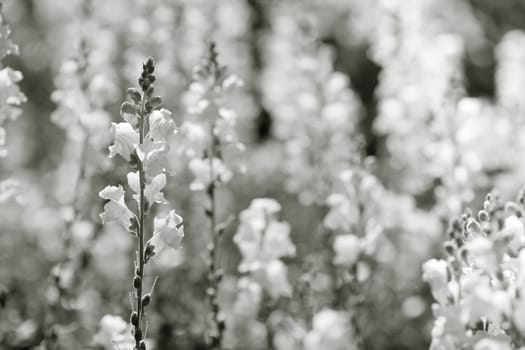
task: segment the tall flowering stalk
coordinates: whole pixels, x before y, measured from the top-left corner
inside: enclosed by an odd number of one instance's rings
[[[259,321],[260,317],[266,322],[265,315],[276,309],[276,302],[282,297],[288,298],[292,296],[292,287],[288,281],[288,268],[281,258],[294,257],[296,253],[296,248],[290,237],[291,226],[286,222],[277,220],[282,207],[276,200],[269,198],[257,198],[252,200],[249,207],[243,210],[239,216],[239,225],[233,239],[234,243],[238,246],[242,257],[238,270],[242,275],[237,284],[237,296],[229,316],[228,342],[241,346],[259,349],[265,348],[266,339],[270,339],[265,326]],[[263,297],[266,293],[271,299],[267,303],[263,304]],[[236,334],[243,336],[232,337]]]
[[[166,184],[166,173],[171,173],[168,168],[167,155],[169,148],[167,140],[176,133],[177,129],[169,111],[160,107],[162,101],[159,96],[154,96],[155,68],[153,59],[149,58],[143,65],[143,71],[138,80],[141,91],[131,87],[127,92],[130,101],[124,102],[121,107],[121,114],[125,122],[113,123],[114,144],[109,147],[111,157],[118,154],[125,159],[133,170],[127,176],[128,184],[133,193],[133,197],[137,203],[137,213],[132,212],[127,206],[125,200],[125,192],[122,186],[108,186],[99,193],[100,198],[108,200],[101,215],[103,222],[116,221],[137,238],[137,249],[134,264],[133,290],[132,295],[135,302],[130,318],[135,342],[135,350],[146,350],[145,340],[147,328],[146,311],[151,302],[151,296],[156,278],[150,291],[146,293],[144,288],[145,266],[149,260],[167,246],[174,248],[178,248],[184,235],[182,219],[174,210],[161,210],[153,220],[153,234],[148,236],[147,225],[147,215],[154,203],[158,203],[165,207],[168,203],[162,191]]]
[[[321,204],[333,189],[333,185],[337,180],[338,173],[358,161],[361,153],[361,138],[358,132],[361,106],[359,99],[352,90],[348,76],[334,70],[332,49],[319,43],[313,29],[306,26],[297,17],[303,20],[308,17],[291,15],[292,10],[299,11],[293,6],[277,6],[272,17],[272,31],[264,41],[268,54],[264,56],[266,65],[261,76],[261,88],[264,106],[272,115],[273,135],[284,143],[284,172],[286,176],[285,187],[288,191],[297,194],[301,203],[306,205]]]
[[[456,349],[460,348],[487,349],[511,349],[524,347],[525,323],[525,303],[522,296],[525,291],[525,227],[523,219],[525,212],[525,191],[521,190],[516,201],[502,202],[497,195],[489,194],[476,215],[468,210],[459,218],[452,221],[447,240],[444,244],[446,255],[444,259],[432,259],[423,264],[423,278],[430,286],[432,294],[436,302],[432,307],[435,318],[430,349]]]
[[[207,340],[211,349],[222,349],[222,341],[225,328],[225,324],[217,298],[218,286],[222,277],[222,272],[219,266],[219,252],[220,238],[229,221],[219,222],[217,215],[217,189],[232,179],[233,171],[226,164],[223,159],[223,151],[225,147],[231,146],[242,149],[235,132],[236,116],[234,111],[226,107],[224,100],[228,91],[241,83],[234,75],[227,75],[226,67],[219,62],[215,44],[211,43],[209,47],[207,54],[200,65],[194,69],[194,81],[187,96],[190,102],[189,119],[185,121],[181,127],[181,132],[185,140],[180,146],[180,151],[191,159],[189,166],[194,176],[194,180],[189,187],[194,191],[205,191],[208,203],[205,209],[205,213],[209,221],[210,234],[207,259],[208,267],[208,282],[207,297],[210,309],[209,326]]]
[[[5,67],[1,62],[7,55],[19,55],[19,47],[11,39],[11,30],[9,26],[4,23],[5,19],[2,10],[2,4],[0,1],[0,157],[7,157],[6,138],[6,132],[5,128],[6,122],[14,120],[20,115],[21,111],[20,107],[27,99],[17,84],[22,80],[22,73],[9,67]],[[6,201],[10,198],[16,196],[18,186],[16,180],[12,179],[0,180],[0,202]]]

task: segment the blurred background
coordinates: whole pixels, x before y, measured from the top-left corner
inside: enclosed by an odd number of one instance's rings
[[[119,111],[127,87],[136,86],[142,63],[148,55],[156,58],[157,90],[178,125],[182,125],[192,101],[188,93],[194,66],[199,63],[211,41],[216,42],[221,62],[245,83],[228,97],[228,104],[237,114],[237,133],[247,150],[225,154],[232,163],[247,168],[218,192],[219,217],[237,216],[256,197],[274,198],[283,206],[279,219],[289,223],[297,255],[285,259],[293,295],[274,299],[266,297],[255,318],[264,331],[243,330],[235,312],[240,254],[232,239],[239,220],[229,226],[221,242],[221,264],[227,274],[221,284],[220,300],[229,320],[226,340],[230,349],[303,349],[278,342],[276,321],[290,316],[305,333],[311,326],[311,305],[331,305],[323,263],[327,256],[326,235],[320,227],[327,212],[326,198],[335,190],[339,172],[347,167],[370,174],[378,190],[359,199],[381,231],[372,251],[363,259],[358,324],[366,349],[427,349],[432,325],[432,296],[421,278],[421,263],[441,254],[448,223],[468,206],[478,208],[487,192],[495,189],[508,198],[523,185],[525,140],[525,1],[515,0],[296,0],[109,0],[4,0],[4,24],[8,24],[21,54],[7,56],[2,64],[22,73],[20,89],[28,97],[17,120],[6,123],[8,156],[0,160],[0,179],[17,179],[17,196],[0,204],[0,349],[35,349],[47,340],[45,349],[113,349],[114,345],[100,341],[101,318],[108,313],[127,318],[134,241],[124,230],[102,225],[98,216],[104,204],[97,193],[108,184],[123,183],[128,167],[121,158],[107,159],[111,121],[121,121]],[[189,191],[192,176],[182,155],[175,153],[170,159],[178,174],[167,182],[166,196],[185,219],[184,248],[158,257],[152,268],[159,277],[148,334],[157,349],[203,349],[207,315],[205,250],[208,226],[202,207],[203,195]],[[89,153],[80,153],[81,135],[67,119],[85,113],[89,108]],[[87,180],[81,187],[74,184],[81,165]],[[72,220],[73,200],[81,202],[79,215]],[[71,62],[85,62],[85,71],[71,66]],[[301,296],[305,287],[310,301],[306,305]],[[289,339],[295,337],[293,327],[285,328]],[[83,86],[82,96],[76,96],[77,86]],[[337,133],[344,124],[344,136]],[[306,275],[310,284],[302,287]]]

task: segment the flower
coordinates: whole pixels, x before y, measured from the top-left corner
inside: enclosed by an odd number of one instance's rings
[[[177,214],[174,209],[168,212],[169,213],[158,215],[154,220],[154,230],[152,238],[147,242],[155,247],[155,252],[158,253],[168,246],[175,249],[179,247],[184,235],[183,218]]]
[[[280,208],[279,203],[273,199],[259,198],[252,201],[249,208],[244,210],[240,214],[241,223],[233,239],[241,251],[242,259],[238,269],[242,272],[247,271],[255,271],[271,262],[287,256],[295,256],[296,249],[289,236],[291,230],[288,223],[276,221],[275,215]]]
[[[353,343],[350,337],[348,315],[342,312],[335,311],[331,309],[324,309],[314,315],[312,323],[313,325],[312,329],[306,336],[304,340],[304,350],[310,350],[319,349],[340,350],[353,349]]]
[[[511,350],[512,348],[508,341],[501,340],[488,338],[485,338],[480,340],[475,344],[473,350]]]
[[[272,297],[276,298],[280,296],[290,296],[292,291],[287,279],[287,267],[279,258],[295,256],[296,248],[290,238],[290,227],[288,223],[276,221],[276,214],[280,211],[281,207],[277,201],[267,198],[257,198],[252,201],[249,207],[241,212],[239,216],[241,222],[233,239],[241,252],[242,258],[238,271],[251,273],[254,279],[261,284]]]
[[[128,208],[125,202],[124,197],[125,193],[121,185],[117,186],[107,186],[99,192],[99,196],[103,199],[110,200],[104,206],[104,212],[99,215],[102,220],[104,224],[112,221],[117,221],[127,229],[129,230],[132,225],[134,219],[136,220],[135,216]]]
[[[26,97],[21,91],[17,83],[22,80],[22,73],[14,70],[8,67],[7,67],[0,70],[0,123],[7,119],[8,120],[14,120],[21,112],[20,105],[28,100]]]
[[[520,249],[525,245],[525,228],[523,223],[516,215],[511,215],[505,219],[504,230],[509,232],[511,235],[511,240],[509,243],[509,247],[511,251],[516,255]]]
[[[466,249],[468,252],[468,257],[471,262],[477,267],[488,272],[492,273],[496,271],[498,262],[496,254],[495,247],[493,243],[489,238],[479,236],[466,243]]]
[[[171,170],[167,168],[169,163],[167,158],[169,150],[168,145],[166,141],[160,141],[158,142],[145,142],[144,144],[140,144],[137,149],[137,155],[143,163],[145,168],[145,172],[147,177],[153,177],[162,172],[167,171],[171,174]]]
[[[347,195],[336,193],[329,196],[326,201],[330,209],[330,210],[324,219],[324,224],[328,229],[333,230],[341,229],[342,230],[347,230],[358,220],[359,214],[357,206],[350,201]]]
[[[127,349],[132,347],[134,343],[133,339],[129,331],[129,325],[121,317],[112,315],[104,315],[99,323],[99,330],[93,340],[96,345],[101,346],[106,350],[110,350],[115,348],[115,344],[124,349]]]
[[[356,263],[359,257],[360,251],[360,242],[359,238],[352,234],[345,234],[336,236],[333,244],[333,248],[336,254],[334,258],[334,264],[338,265],[342,265],[350,267]]]
[[[167,200],[165,199],[164,194],[160,191],[165,187],[166,183],[166,175],[162,173],[157,175],[150,181],[145,185],[144,195],[147,200],[150,204],[154,203],[158,203],[167,204]],[[140,193],[139,172],[130,172],[127,176],[129,187],[136,193],[132,196],[138,203],[140,200]]]
[[[236,313],[241,314],[245,316],[250,316],[256,318],[259,311],[260,304],[262,300],[262,289],[260,285],[251,279],[247,277],[240,277],[237,283],[238,292],[236,300],[234,305],[234,309]]]
[[[139,135],[133,128],[130,124],[126,123],[112,123],[112,132],[114,140],[114,144],[109,147],[110,152],[109,157],[113,157],[117,154],[121,155],[126,161],[130,161],[131,157],[131,154],[133,154],[139,142]]]
[[[175,134],[177,130],[175,123],[172,117],[172,113],[168,110],[164,108],[158,110],[154,110],[149,117],[149,127],[150,127],[148,135],[150,139],[155,142],[166,140],[170,136]]]
[[[441,304],[445,304],[449,294],[447,286],[448,284],[448,269],[446,261],[442,260],[432,259],[423,264],[423,280],[430,284],[433,297]]]
[[[189,158],[199,157],[207,147],[209,136],[202,124],[186,121],[181,125],[180,132],[180,142],[178,146],[177,145],[178,152]]]
[[[195,158],[190,161],[189,165],[190,169],[194,175],[195,179],[190,185],[190,189],[193,191],[203,191],[213,182],[226,183],[233,177],[232,173],[219,158],[213,158],[211,170],[210,167],[210,159],[205,159]]]
[[[258,271],[253,275],[257,277],[259,273],[263,273],[260,277],[259,281],[262,285],[267,291],[271,297],[276,298],[283,296],[290,297],[292,293],[292,288],[288,281],[287,276],[287,267],[282,261],[278,260],[273,260],[266,264],[265,263],[263,270]]]

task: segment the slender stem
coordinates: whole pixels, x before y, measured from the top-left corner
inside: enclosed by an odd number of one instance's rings
[[[216,216],[216,205],[215,194],[216,186],[214,170],[213,169],[214,159],[218,150],[216,149],[217,145],[216,138],[213,132],[213,124],[210,124],[210,130],[211,142],[208,156],[209,160],[210,174],[210,184],[207,192],[210,204],[210,209],[208,214],[210,221],[211,246],[209,250],[209,265],[210,269],[209,274],[209,282],[212,293],[209,296],[209,302],[214,330],[212,331],[217,333],[211,335],[211,345],[212,349],[222,349],[222,331],[220,326],[219,313],[219,307],[217,298],[218,288],[218,280],[219,276],[218,261],[219,235],[217,231]]]
[[[139,216],[138,249],[138,271],[137,275],[139,278],[139,284],[136,289],[138,322],[135,326],[135,332],[141,332],[141,327],[143,316],[142,295],[144,271],[144,235],[145,213],[145,200],[144,196],[145,188],[145,175],[143,162],[139,158],[138,163],[140,190]],[[145,103],[143,98],[139,128],[139,145],[143,144],[144,140],[144,133],[146,114],[144,107]],[[136,349],[139,349],[141,339],[139,337],[135,337],[136,341]]]

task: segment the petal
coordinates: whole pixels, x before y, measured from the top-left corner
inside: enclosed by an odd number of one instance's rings
[[[121,185],[117,186],[107,186],[102,190],[99,193],[99,197],[103,199],[110,200],[118,201],[124,198],[124,191]]]
[[[129,187],[131,188],[133,192],[138,194],[140,191],[140,186],[139,173],[137,172],[131,172],[127,174],[127,179]]]
[[[150,125],[149,137],[153,142],[162,141],[166,140],[169,136],[175,134],[177,129],[174,121],[172,117],[172,113],[168,110],[163,108],[160,110],[156,110],[151,113],[149,117],[149,127]]]
[[[99,192],[99,196],[104,199],[109,200],[104,206],[104,212],[100,214],[100,217],[104,223],[115,221],[119,222],[123,227],[129,230],[130,226],[132,225],[132,221],[135,216],[129,209],[125,203],[124,198],[124,191],[121,185],[117,186],[108,186]]]
[[[126,123],[112,123],[112,131],[114,139],[114,144],[109,147],[110,157],[114,157],[116,154],[120,154],[123,158],[129,161],[131,156],[139,142],[139,135],[133,128],[130,124]]]
[[[168,204],[161,190],[165,187],[166,183],[166,174],[157,174],[151,181],[151,183],[146,185],[145,190],[145,195],[147,199],[150,203],[159,203]]]
[[[177,214],[174,210],[172,210],[164,215],[161,214],[154,219],[154,232],[153,236],[149,242],[155,246],[155,251],[158,253],[166,247],[178,248],[184,236],[184,230],[182,217]]]

